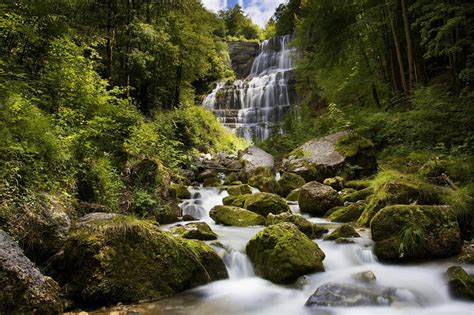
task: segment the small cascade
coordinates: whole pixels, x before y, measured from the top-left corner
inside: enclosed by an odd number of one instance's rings
[[[238,135],[248,139],[255,139],[263,140],[269,137],[277,124],[282,121],[283,117],[296,102],[296,95],[294,89],[294,81],[293,74],[295,49],[288,47],[293,35],[287,35],[270,38],[260,44],[259,53],[253,63],[250,75],[246,79],[218,83],[216,88],[204,99],[203,106],[212,110],[223,125],[235,131]]]
[[[229,279],[238,279],[251,277],[255,276],[255,274],[251,263],[246,255],[238,251],[232,250],[226,253],[223,260],[227,267],[229,274]]]
[[[365,264],[371,264],[376,262],[376,258],[371,248],[360,248],[358,254],[360,261]]]

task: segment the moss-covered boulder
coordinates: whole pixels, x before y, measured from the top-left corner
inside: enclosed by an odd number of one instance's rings
[[[400,205],[395,205],[384,208],[375,215],[371,222],[371,229],[372,237],[375,242],[374,251],[378,258],[382,260],[394,261],[411,260],[423,260],[453,256],[461,252],[462,244],[459,227],[454,213],[450,207],[443,206]]]
[[[221,186],[221,180],[219,178],[215,177],[208,177],[210,178],[205,178],[203,181],[203,186],[206,187],[216,187]]]
[[[311,222],[306,219],[301,215],[287,212],[276,215],[270,214],[267,216],[265,224],[268,226],[284,222],[289,222],[294,224],[297,228],[311,239],[318,238],[322,237],[323,234],[328,232],[328,229],[320,225]]]
[[[239,184],[241,185],[236,185],[228,186],[227,189],[229,195],[239,196],[238,195],[250,194],[252,193],[252,189],[249,185],[245,184]]]
[[[336,240],[340,238],[360,237],[359,233],[351,226],[347,224],[343,224],[335,229],[335,230],[325,237],[324,240]]]
[[[203,222],[193,222],[183,225],[181,225],[171,228],[171,232],[180,236],[187,239],[208,240],[213,240],[217,239],[217,234],[214,233],[207,223]]]
[[[137,302],[144,299],[159,298],[172,295],[178,292],[216,280],[227,278],[226,267],[217,254],[205,243],[183,239],[161,230],[152,221],[145,221],[122,215],[98,214],[93,213],[80,219],[66,241],[62,258],[55,262],[59,281],[67,288],[66,295],[80,306],[97,306],[114,304],[118,302],[127,303]]]
[[[286,200],[291,201],[298,201],[300,189],[296,189],[292,191],[286,196]]]
[[[323,216],[330,209],[336,206],[342,205],[342,200],[338,193],[334,189],[329,186],[314,181],[308,183],[301,187],[298,199],[299,206],[301,211],[305,212],[310,213],[317,216]]]
[[[191,192],[189,191],[187,186],[180,184],[172,184],[171,187],[172,194],[177,198],[184,199],[190,199],[191,197]]]
[[[236,182],[241,181],[241,173],[239,172],[232,172],[234,173],[227,174],[224,179],[223,184],[226,185],[230,185]]]
[[[447,277],[448,285],[451,295],[456,298],[466,300],[474,301],[474,276],[467,273],[462,267],[458,266],[453,266],[447,269]]]
[[[285,200],[281,197],[275,194],[263,192],[261,192],[248,196],[245,201],[244,208],[261,215],[266,217],[269,213],[278,214],[284,212],[291,211]]]
[[[328,186],[329,186],[338,191],[342,190],[344,187],[344,178],[340,176],[334,176],[336,177],[326,178],[322,183]]]
[[[170,202],[163,204],[156,208],[151,211],[151,213],[155,218],[158,223],[162,224],[166,224],[173,223],[179,221],[181,216],[182,216],[182,210],[175,201],[170,201]]]
[[[273,193],[278,190],[278,186],[273,169],[268,167],[258,167],[252,174],[248,179],[248,184],[258,189],[262,192],[269,192]]]
[[[280,223],[265,228],[256,234],[248,243],[246,247],[246,252],[254,267],[257,274],[266,279],[275,283],[289,283],[294,281],[299,277],[305,274],[313,272],[324,271],[324,267],[322,262],[325,256],[321,249],[295,226],[293,223]]]
[[[366,205],[362,200],[357,202],[353,203],[343,206],[333,208],[326,213],[326,216],[329,221],[338,222],[350,222],[357,221],[364,209]],[[329,214],[327,213],[332,212]]]
[[[234,195],[227,196],[223,198],[223,203],[224,205],[233,206],[237,207],[244,208],[245,200],[252,194],[243,194],[245,195],[233,196]]]
[[[272,155],[259,148],[254,146],[251,146],[243,151],[239,152],[239,158],[243,166],[244,173],[249,176],[255,172],[258,168],[267,168],[272,169],[274,166],[274,159]]]
[[[37,268],[24,254],[22,250],[16,242],[4,231],[0,230],[0,314],[62,314],[63,308],[59,295],[59,287],[53,279],[43,276]]]
[[[258,214],[248,210],[242,208],[231,206],[221,206],[219,205],[212,208],[209,213],[210,217],[216,222],[224,225],[235,226],[246,226],[265,225],[265,218]]]
[[[360,225],[368,226],[372,218],[383,208],[390,205],[403,204],[409,205],[415,203],[423,205],[434,205],[440,203],[440,188],[431,184],[427,183],[412,175],[403,174],[395,171],[390,170],[379,173],[376,178],[371,182],[374,189],[374,193],[367,201],[367,205],[358,221]]]
[[[285,197],[289,194],[294,190],[299,188],[305,184],[306,183],[304,179],[300,176],[296,174],[285,172],[281,175],[281,176],[277,183],[277,191],[276,191],[280,196]]]
[[[206,169],[204,170],[198,174],[197,173],[196,179],[197,181],[202,183],[207,178],[215,178],[217,177],[217,173],[215,170],[211,169]]]
[[[343,198],[343,201],[354,202],[361,200],[365,200],[369,197],[374,193],[374,189],[372,187],[368,187],[345,195],[341,198]]]

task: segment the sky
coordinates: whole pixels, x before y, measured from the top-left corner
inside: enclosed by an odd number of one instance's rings
[[[287,1],[283,0],[202,0],[205,7],[215,12],[222,9],[228,8],[233,6],[237,3],[243,7],[244,11],[252,20],[255,23],[262,27],[264,27],[266,23],[270,18],[273,14],[278,5]]]

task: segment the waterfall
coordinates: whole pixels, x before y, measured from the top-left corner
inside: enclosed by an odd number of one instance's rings
[[[225,126],[235,131],[238,135],[248,139],[255,138],[261,140],[268,138],[273,130],[275,125],[281,121],[284,115],[296,102],[293,75],[294,64],[292,57],[296,51],[288,46],[293,35],[285,35],[271,38],[260,43],[259,52],[253,63],[250,74],[246,79],[218,83],[215,89],[205,98],[203,105],[213,111],[220,122]]]
[[[233,250],[227,253],[226,253],[224,257],[224,261],[227,267],[229,274],[230,279],[237,279],[250,277],[255,276],[255,274],[251,263],[246,255],[238,251]]]

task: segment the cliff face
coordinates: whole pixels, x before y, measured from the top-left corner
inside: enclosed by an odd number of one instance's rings
[[[250,73],[254,59],[255,59],[259,52],[259,46],[257,43],[249,42],[228,42],[228,50],[232,65],[233,70],[236,72],[238,78],[241,79],[246,78]]]

